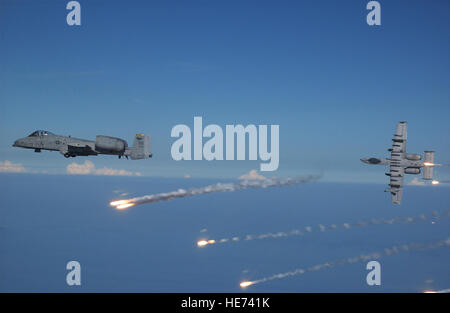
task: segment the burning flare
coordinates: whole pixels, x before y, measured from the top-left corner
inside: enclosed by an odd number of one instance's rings
[[[321,177],[317,175],[310,175],[305,177],[287,178],[282,179],[274,178],[270,178],[259,181],[245,181],[237,183],[219,183],[198,188],[187,189],[179,189],[175,191],[147,195],[145,196],[113,201],[109,204],[119,209],[121,209],[117,206],[128,205],[123,208],[129,207],[128,204],[139,205],[149,203],[172,200],[173,199],[219,192],[231,192],[253,188],[255,189],[260,188],[264,189],[265,188],[279,186],[279,187],[299,184],[303,184],[317,180]]]
[[[205,240],[201,240],[197,242],[197,244],[199,247],[206,246],[208,243],[209,242]]]
[[[401,252],[414,251],[421,251],[431,249],[435,249],[443,247],[450,247],[450,237],[436,242],[426,243],[413,243],[393,246],[393,247],[369,254],[362,254],[358,256],[348,258],[316,265],[301,269],[297,269],[287,272],[276,274],[252,281],[244,281],[239,284],[243,288],[252,285],[294,276],[302,275],[309,272],[313,272],[347,264],[352,264],[358,262],[366,262],[369,260],[378,259],[397,254]],[[449,291],[449,289],[438,291],[443,293]]]
[[[213,244],[217,242],[214,240],[201,240],[197,242],[197,246],[201,247],[204,246],[208,245],[209,244]]]
[[[256,240],[275,239],[279,239],[294,236],[306,236],[311,233],[319,232],[327,232],[337,230],[348,230],[354,228],[370,227],[376,225],[388,225],[412,223],[424,222],[430,220],[433,224],[436,219],[442,219],[446,217],[450,217],[450,209],[440,211],[431,211],[429,215],[422,214],[418,215],[401,217],[389,218],[369,219],[352,222],[347,222],[340,224],[331,224],[327,225],[319,224],[316,226],[307,226],[286,232],[282,231],[257,234],[245,234],[241,236],[237,236],[231,235],[227,237],[218,238],[209,240],[203,239],[197,242],[197,246],[218,245],[228,243],[233,243],[246,242]],[[435,181],[440,184],[445,183],[450,183],[450,181]],[[437,183],[433,182],[433,186]]]
[[[117,200],[119,201],[114,201],[110,202],[110,206],[112,206],[119,210],[123,210],[135,205],[136,204],[127,200]]]
[[[242,288],[245,288],[249,286],[255,284],[251,281],[242,281],[240,284],[241,289]]]
[[[433,180],[432,183],[432,185],[436,185],[440,184],[440,182],[436,180]]]
[[[442,290],[424,290],[424,293],[450,293],[450,289],[444,289]]]
[[[433,166],[436,164],[429,162],[424,162],[423,165],[429,167]]]
[[[121,204],[117,206],[116,205],[116,209],[121,210],[127,209],[127,208],[135,205],[135,203],[124,203],[126,204]]]
[[[114,201],[110,202],[110,206],[116,206],[128,203],[128,201],[126,200],[117,200],[119,201]]]

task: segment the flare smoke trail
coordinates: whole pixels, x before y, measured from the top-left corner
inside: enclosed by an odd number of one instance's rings
[[[435,292],[437,293],[450,293],[450,289],[442,289],[444,290],[439,290]]]
[[[402,245],[394,246],[390,248],[387,248],[382,251],[368,254],[364,254],[354,257],[339,260],[316,265],[303,269],[298,269],[291,271],[277,274],[252,281],[244,281],[240,283],[240,286],[244,288],[248,286],[273,280],[285,278],[287,277],[301,275],[308,272],[312,272],[327,268],[335,267],[335,266],[367,261],[371,260],[380,259],[381,257],[393,255],[403,251],[412,251],[434,249],[441,247],[446,247],[450,246],[450,237],[433,243],[413,243]]]
[[[289,232],[266,233],[257,235],[253,235],[251,234],[240,237],[234,236],[228,238],[203,240],[197,241],[197,246],[202,247],[209,245],[231,242],[235,242],[257,240],[272,238],[282,238],[290,236],[300,236],[317,231],[323,232],[340,229],[349,229],[353,227],[364,227],[372,225],[385,224],[390,225],[400,223],[410,223],[423,221],[424,222],[428,220],[433,221],[437,220],[441,218],[450,216],[450,209],[440,212],[436,211],[432,211],[428,217],[423,214],[417,216],[403,217],[398,217],[390,219],[383,219],[385,218],[377,219],[365,220],[351,223],[333,224],[326,226],[320,224],[314,227],[308,226],[301,229],[296,229]]]
[[[237,190],[241,190],[251,188],[265,188],[277,186],[284,186],[289,185],[302,184],[317,180],[321,177],[313,174],[305,177],[289,178],[281,179],[273,178],[259,181],[255,180],[236,183],[219,183],[203,187],[190,189],[186,190],[182,189],[175,191],[164,193],[153,194],[134,198],[119,200],[110,202],[110,205],[115,207],[118,209],[125,209],[131,206],[170,200],[190,196],[219,192],[233,192]]]
[[[425,290],[424,293],[450,293],[450,289],[445,289],[441,290],[436,290],[438,291],[432,290]]]
[[[433,180],[431,183],[432,183],[432,185],[446,184],[450,183],[450,180],[439,180],[441,181],[437,180]]]

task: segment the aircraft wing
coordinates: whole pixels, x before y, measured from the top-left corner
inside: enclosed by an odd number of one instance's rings
[[[401,204],[402,196],[402,188],[400,188],[395,191],[391,191],[391,199],[393,204]]]
[[[390,179],[390,189],[386,190],[391,193],[392,203],[396,204],[400,204],[402,199],[403,178],[404,174],[404,168],[400,165],[406,151],[407,129],[407,122],[399,122],[394,135],[390,162],[390,169],[389,173]]]
[[[399,122],[397,125],[396,131],[392,140],[393,141],[392,150],[391,154],[406,153],[406,149],[407,131],[407,123],[405,122]]]
[[[404,172],[404,168],[400,166],[393,164],[391,164],[390,169],[390,185],[389,183],[390,189],[386,190],[391,193],[391,195],[392,203],[396,204],[400,204],[402,199],[403,180]]]

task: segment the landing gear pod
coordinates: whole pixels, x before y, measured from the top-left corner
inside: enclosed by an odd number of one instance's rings
[[[424,160],[423,175],[423,179],[426,180],[432,180],[433,173],[434,159],[434,151],[425,151],[424,154]]]

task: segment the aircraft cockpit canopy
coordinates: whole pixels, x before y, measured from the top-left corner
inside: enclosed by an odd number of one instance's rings
[[[53,133],[47,131],[41,130],[37,130],[35,131],[27,137],[30,137],[44,136],[48,135]]]

